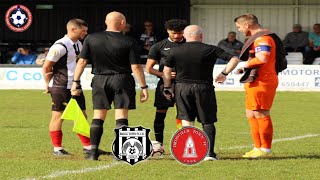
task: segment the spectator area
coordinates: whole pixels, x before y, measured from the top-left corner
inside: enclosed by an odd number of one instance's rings
[[[303,54],[299,52],[288,52],[288,55],[286,57],[288,64],[297,65],[302,65],[303,63]],[[319,57],[315,59],[313,63],[313,65],[319,65],[320,63],[320,57]]]
[[[28,46],[31,48],[31,52],[37,55],[43,52],[43,51],[45,47],[49,47],[54,43],[50,41],[37,41],[39,42],[24,41],[20,40],[22,41],[12,41],[0,42],[0,64],[11,64],[11,58],[13,55],[17,50],[17,48],[24,46]]]

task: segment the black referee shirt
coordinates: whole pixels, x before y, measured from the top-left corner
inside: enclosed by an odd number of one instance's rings
[[[165,62],[165,66],[171,67],[175,67],[177,72],[176,82],[187,83],[191,83],[212,84],[213,82],[213,68],[217,58],[219,58],[228,61],[234,56],[226,52],[222,49],[216,46],[210,45],[194,41],[196,42],[187,42],[175,48],[172,48]]]
[[[185,39],[179,42],[173,42],[171,41],[167,38],[155,44],[151,47],[148,55],[148,59],[150,59],[157,60],[159,65],[159,71],[162,72],[164,67],[164,62],[166,59],[166,58],[168,55],[171,48],[179,46],[181,44],[185,43]]]
[[[119,32],[115,32],[105,31],[88,35],[84,41],[83,47],[79,56],[81,58],[88,59],[92,64],[92,74],[101,75],[119,74],[126,73],[132,73],[131,64],[140,64],[140,60],[137,43],[134,39],[124,35]]]

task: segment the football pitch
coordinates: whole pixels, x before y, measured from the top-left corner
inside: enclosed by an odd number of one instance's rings
[[[245,117],[244,104],[244,92],[230,92],[220,91],[216,92],[218,107],[218,115],[216,143],[216,152],[221,159],[217,161],[205,162],[192,166],[183,165],[174,160],[170,153],[170,139],[176,130],[175,121],[175,109],[171,108],[167,113],[164,144],[166,154],[160,158],[150,158],[133,166],[126,163],[113,160],[112,156],[100,156],[100,161],[90,161],[84,160],[81,143],[77,136],[72,130],[73,122],[65,121],[63,127],[63,146],[73,156],[65,157],[54,157],[52,153],[53,149],[49,137],[48,126],[51,113],[51,105],[50,96],[39,90],[0,90],[0,179],[125,179],[233,179],[320,179],[320,92],[278,92],[271,112],[274,128],[273,156],[268,158],[250,160],[241,158],[242,154],[252,149],[252,143],[249,131],[249,126]],[[143,126],[151,129],[150,139],[154,141],[153,124],[156,109],[153,107],[154,91],[150,91],[150,99],[145,104],[137,103],[137,109],[130,112],[129,119],[129,126]],[[110,110],[107,115],[107,119],[104,125],[104,132],[101,143],[100,148],[110,152],[114,136],[113,128],[115,128],[114,111]],[[89,121],[91,122],[92,112],[91,91],[85,91]],[[200,127],[199,123],[195,124]]]

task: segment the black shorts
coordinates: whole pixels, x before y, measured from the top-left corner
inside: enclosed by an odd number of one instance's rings
[[[92,89],[93,109],[111,109],[111,105],[114,100],[114,109],[136,109],[135,98],[136,93],[135,90],[135,82],[133,76],[130,74],[116,74],[114,75],[96,75],[93,77],[91,85]]]
[[[71,98],[71,93],[70,89],[68,89],[57,87],[51,87],[50,90],[50,92],[52,100],[52,111],[63,111],[66,107]],[[86,110],[85,98],[83,93],[81,93],[80,96],[75,96],[75,98],[77,102],[81,109],[82,110]]]
[[[164,87],[164,83],[162,79],[161,78],[158,82],[155,93],[155,99],[154,106],[158,109],[168,109],[169,107],[173,107],[175,102],[174,98],[173,98],[170,100],[166,99],[163,94]],[[172,86],[174,89],[175,83],[175,82],[172,82]]]
[[[196,84],[180,83],[176,83],[175,88],[175,95],[177,110],[177,118],[190,121],[194,121],[196,117],[199,122],[203,124],[211,124],[217,121],[217,107],[214,86],[210,84]]]

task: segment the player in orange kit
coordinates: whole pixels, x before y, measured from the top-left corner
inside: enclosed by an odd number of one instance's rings
[[[270,112],[278,84],[278,79],[276,65],[276,49],[278,44],[276,44],[274,39],[268,34],[271,34],[262,29],[259,24],[256,16],[251,14],[245,14],[237,17],[234,21],[239,31],[244,33],[247,36],[255,36],[249,49],[254,50],[255,54],[255,57],[247,61],[243,65],[244,68],[258,68],[257,75],[254,81],[246,83],[244,85],[246,93],[246,115],[249,121],[252,138],[254,142],[254,149],[244,154],[242,157],[247,158],[255,158],[271,155],[271,148],[273,133],[273,129]]]

